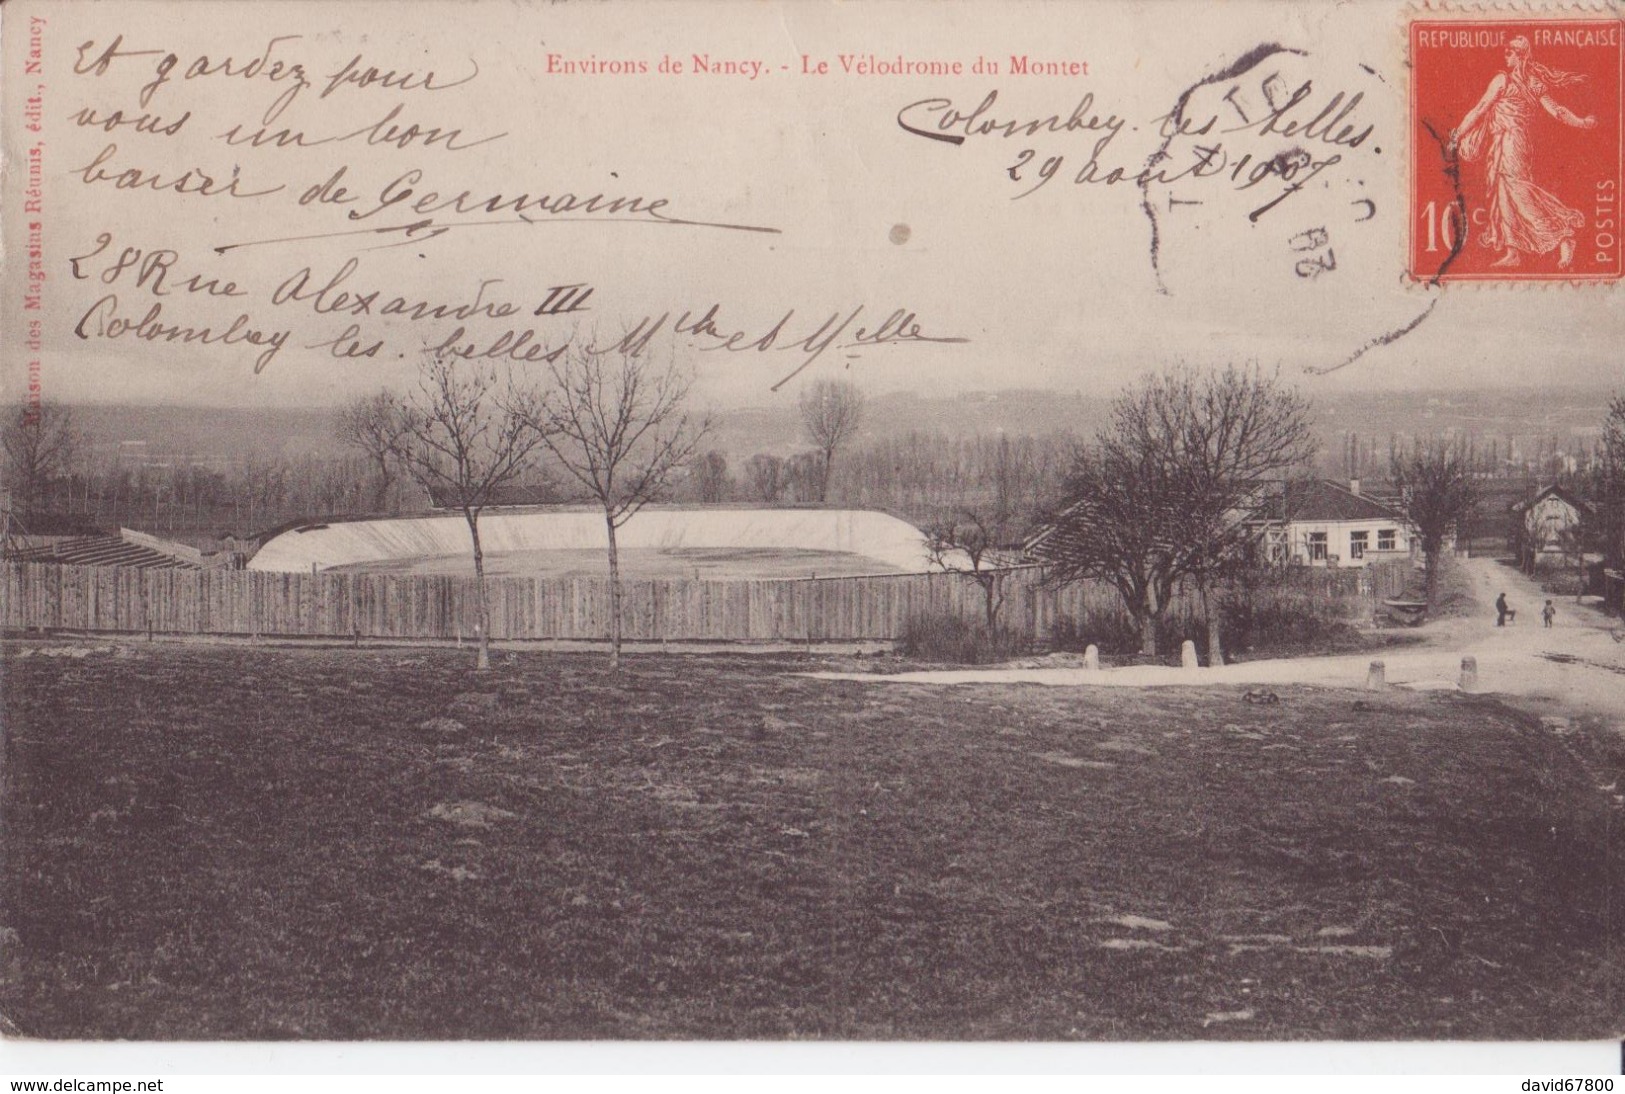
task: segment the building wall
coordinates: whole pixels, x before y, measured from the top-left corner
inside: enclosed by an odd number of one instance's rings
[[[1391,559],[1410,554],[1412,537],[1401,523],[1391,520],[1363,520],[1326,522],[1308,521],[1294,522],[1289,525],[1289,540],[1292,560],[1301,564],[1320,566],[1330,565],[1327,558],[1313,558],[1313,536],[1318,533],[1326,536],[1326,556],[1336,556],[1336,565],[1343,567],[1360,567],[1377,560]],[[1362,558],[1352,558],[1351,533],[1367,532],[1365,552]],[[1379,533],[1386,530],[1394,532],[1394,549],[1386,551],[1379,550]]]
[[[1525,526],[1532,544],[1542,551],[1555,551],[1561,549],[1561,536],[1564,531],[1580,524],[1580,515],[1574,506],[1556,496],[1548,496],[1530,509],[1525,515]]]

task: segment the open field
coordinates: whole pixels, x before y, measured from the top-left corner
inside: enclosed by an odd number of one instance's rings
[[[1174,1038],[1613,1038],[1625,1030],[1625,837],[1609,784],[1625,773],[1625,746],[1581,718],[1556,731],[1484,697],[1281,688],[1277,705],[1246,703],[1240,689],[1100,690],[989,685],[933,688],[808,679],[793,672],[871,662],[647,655],[614,678],[597,655],[500,654],[493,672],[477,677],[466,652],[255,648],[129,643],[80,647],[5,643],[4,861],[0,879],[0,1010],[24,1035],[63,1038]]]
[[[781,579],[856,576],[904,572],[881,560],[854,553],[814,550],[755,548],[629,548],[618,551],[622,577],[627,580]],[[493,576],[577,577],[607,577],[607,557],[604,549],[556,549],[500,552],[484,556],[486,574]],[[471,552],[461,554],[411,559],[390,559],[332,567],[331,572],[366,572],[474,576]]]

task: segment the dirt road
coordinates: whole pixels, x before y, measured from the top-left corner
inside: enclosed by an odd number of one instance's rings
[[[1478,691],[1519,697],[1572,712],[1594,714],[1625,731],[1625,643],[1617,639],[1625,629],[1594,606],[1576,604],[1573,598],[1553,598],[1557,613],[1552,628],[1543,627],[1540,613],[1546,597],[1531,579],[1491,559],[1460,560],[1479,608],[1469,616],[1440,619],[1417,628],[1424,643],[1379,654],[1264,660],[1200,669],[1143,666],[1089,670],[1074,667],[936,671],[888,675],[819,674],[831,678],[919,683],[1027,682],[1046,685],[1123,687],[1304,684],[1340,687],[1363,687],[1374,656],[1384,661],[1387,684],[1419,690],[1458,688],[1464,657],[1476,659]],[[1493,601],[1503,590],[1518,616],[1512,625],[1496,628]]]

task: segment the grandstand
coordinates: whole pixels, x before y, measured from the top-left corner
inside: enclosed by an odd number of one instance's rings
[[[17,547],[7,552],[6,560],[16,562],[41,562],[81,566],[119,566],[140,569],[201,569],[200,563],[115,534],[95,534],[67,537],[54,537],[48,542],[35,542],[30,545]]]

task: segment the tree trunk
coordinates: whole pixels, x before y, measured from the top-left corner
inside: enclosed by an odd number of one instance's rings
[[[470,509],[464,508],[465,519],[470,529],[477,588],[478,612],[478,636],[477,671],[487,671],[490,666],[488,642],[490,626],[490,613],[485,574],[483,566],[483,555],[478,526],[478,515]]]
[[[1157,655],[1157,617],[1146,610],[1140,619],[1141,643],[1140,652],[1142,656],[1153,657]]]
[[[1425,599],[1430,611],[1437,606],[1437,597],[1438,568],[1440,560],[1441,548],[1437,546],[1430,549],[1424,549],[1425,565]]]
[[[387,459],[379,458],[379,483],[376,496],[375,512],[387,512],[390,489],[392,484]]]
[[[608,537],[608,559],[610,579],[611,619],[611,642],[610,665],[613,672],[619,670],[622,639],[621,612],[622,594],[618,563],[618,552],[616,536],[616,523],[606,511],[606,525]]]
[[[983,575],[981,581],[984,591],[986,620],[990,635],[996,630],[996,624],[998,608],[998,586],[1001,577],[997,572]]]
[[[1202,581],[1199,585],[1200,594],[1206,626],[1206,637],[1209,667],[1216,667],[1224,664],[1224,656],[1222,644],[1222,619],[1219,611],[1212,603],[1207,581]]]

